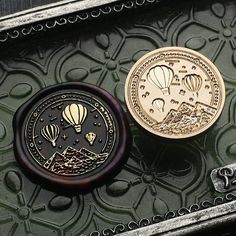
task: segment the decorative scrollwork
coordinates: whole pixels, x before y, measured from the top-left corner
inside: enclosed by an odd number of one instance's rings
[[[92,232],[89,236],[111,236],[128,231],[134,230],[140,228],[157,223],[170,219],[186,215],[195,212],[226,203],[236,200],[236,196],[234,194],[230,193],[231,194],[228,194],[223,197],[216,197],[212,202],[208,201],[205,201],[199,204],[194,204],[187,208],[181,208],[176,211],[172,211],[168,212],[163,216],[159,215],[154,216],[150,219],[148,219],[144,218],[138,221],[139,222],[132,221],[127,224],[121,224],[117,225],[114,229],[105,229],[100,233],[97,231]]]
[[[106,5],[88,10],[86,10],[65,16],[56,18],[52,20],[44,21],[36,24],[32,24],[11,30],[7,30],[0,33],[0,43],[7,42],[9,40],[18,38],[24,36],[26,36],[43,31],[50,30],[56,27],[63,26],[67,24],[73,24],[82,22],[86,20],[90,20],[110,14],[114,13],[118,13],[135,8],[137,8],[152,4],[159,3],[160,0],[128,0],[118,4],[114,4]]]

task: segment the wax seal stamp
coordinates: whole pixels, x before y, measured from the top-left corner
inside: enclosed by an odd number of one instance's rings
[[[224,106],[225,96],[225,89],[223,80],[218,70],[211,61],[201,54],[189,49],[178,47],[168,47],[155,50],[142,57],[132,68],[127,78],[125,90],[125,96],[127,105],[130,112],[136,121],[147,130],[156,135],[167,138],[176,139],[188,138],[199,134],[208,129],[217,119],[220,115]]]
[[[234,163],[229,165],[217,168],[212,170],[210,175],[214,188],[217,192],[223,193],[228,192],[235,191],[236,187],[236,163]]]
[[[129,130],[123,110],[117,101],[106,91],[93,85],[82,83],[67,83],[50,87],[39,92],[34,96],[17,111],[14,120],[14,130],[15,134],[14,147],[16,156],[19,161],[27,170],[52,183],[68,186],[77,186],[81,188],[87,188],[96,183],[101,181],[107,176],[113,173],[124,160],[129,140]]]

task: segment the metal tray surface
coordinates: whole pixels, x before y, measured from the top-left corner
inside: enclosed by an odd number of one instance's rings
[[[216,193],[209,174],[213,169],[234,163],[236,158],[236,134],[235,115],[236,97],[235,90],[236,44],[235,40],[236,34],[236,6],[233,0],[219,1],[126,1],[93,8],[88,7],[79,12],[67,14],[48,20],[40,21],[36,24],[19,25],[12,30],[4,29],[1,33],[0,84],[0,236],[14,235],[19,236],[31,235],[66,236],[89,235],[94,236],[127,235],[206,235],[233,235],[232,231],[236,220],[235,196],[233,191],[228,193]],[[132,133],[132,145],[128,161],[117,176],[91,191],[85,192],[71,191],[43,186],[38,180],[30,178],[19,166],[15,159],[12,142],[13,138],[12,119],[17,108],[43,87],[68,81],[76,81],[92,83],[105,89],[115,96],[122,105],[128,118]],[[226,103],[222,114],[214,126],[201,136],[189,140],[172,142],[158,139],[147,133],[134,122],[127,110],[124,99],[124,85],[127,74],[132,66],[141,56],[150,51],[165,46],[182,46],[196,50],[204,54],[216,64],[223,76],[226,88]],[[58,24],[61,19],[65,19],[62,24]],[[84,20],[79,19],[85,14]],[[105,9],[110,9],[105,14]]]
[[[38,0],[34,1],[24,0],[2,0],[0,6],[0,16],[3,16],[26,10],[31,8],[40,7],[51,3],[60,2],[60,0]]]

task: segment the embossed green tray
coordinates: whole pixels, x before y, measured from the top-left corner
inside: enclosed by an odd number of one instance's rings
[[[37,13],[33,11],[22,14],[25,18],[9,18],[0,19],[1,29],[0,38],[1,44],[0,67],[0,236],[23,236],[28,235],[67,236],[88,235],[95,236],[116,235],[185,235],[196,234],[221,235],[232,232],[236,218],[235,194],[216,194],[209,175],[212,169],[234,163],[236,159],[236,95],[235,91],[236,75],[236,6],[233,0],[219,1],[160,1],[143,0],[94,2],[85,0],[86,7],[53,15],[45,14],[45,9],[40,10],[43,21],[21,21]],[[41,186],[22,171],[15,159],[12,142],[13,138],[12,119],[17,108],[43,87],[67,81],[82,81],[98,85],[117,97],[126,112],[132,132],[132,145],[128,161],[118,175],[92,191],[85,193],[54,189]],[[127,111],[124,100],[124,84],[128,71],[141,56],[154,49],[165,46],[184,46],[201,52],[214,62],[224,77],[226,89],[226,103],[222,114],[216,124],[201,137],[182,142],[161,141],[146,133],[136,124]]]

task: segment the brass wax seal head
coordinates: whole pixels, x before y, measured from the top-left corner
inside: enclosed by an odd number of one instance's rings
[[[215,123],[222,111],[225,100],[225,88],[223,79],[220,73],[216,67],[208,58],[197,52],[186,48],[178,47],[167,47],[155,50],[145,55],[135,63],[128,75],[125,87],[125,97],[128,109],[133,117],[143,128],[156,135],[167,138],[174,139],[179,139],[188,138],[199,134],[205,131]]]

